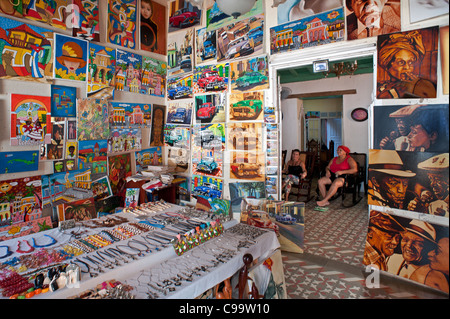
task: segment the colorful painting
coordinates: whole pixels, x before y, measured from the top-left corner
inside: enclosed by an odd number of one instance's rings
[[[0,152],[0,174],[4,174],[21,172],[32,171],[37,171],[39,163],[39,153],[36,149],[36,151],[28,151]]]
[[[449,230],[448,225],[444,226],[412,218],[402,217],[371,209],[363,259],[363,264],[379,270],[388,272],[393,275],[448,293],[449,289],[448,279],[449,265],[448,260]]]
[[[141,87],[142,59],[141,55],[117,49],[116,48],[116,58],[115,89],[119,91],[123,91],[136,93],[140,93]]]
[[[76,141],[66,141],[65,144],[66,149],[65,152],[65,158],[68,159],[74,159],[77,157],[78,151],[78,142]]]
[[[153,58],[142,56],[142,73],[141,90],[141,94],[154,95],[154,96],[163,97],[165,96],[166,87],[167,63]]]
[[[379,149],[418,152],[449,152],[449,104],[429,104],[431,105],[418,104],[414,105],[386,106],[375,106],[373,115],[374,119],[374,142],[373,149]]]
[[[223,190],[223,180],[207,176],[194,175],[192,178],[191,191],[191,195],[196,198],[199,196],[214,199],[218,199],[222,198]]]
[[[192,157],[192,174],[205,175],[217,177],[223,177],[223,154],[225,138],[225,129],[223,124],[214,124],[204,125],[194,124],[192,131],[193,138]]]
[[[64,154],[64,139],[65,125],[65,121],[57,121],[58,118],[52,117],[52,137],[51,142],[47,146],[47,160],[63,159]]]
[[[447,200],[449,193],[449,153],[405,152],[407,151],[381,150],[369,149],[368,178],[368,204],[406,210],[431,215],[441,216],[449,218],[449,208]]]
[[[54,68],[54,78],[59,79],[63,79],[75,81],[84,82],[87,80],[88,45],[88,41],[77,38],[70,37],[65,35],[55,33],[54,44],[55,42],[55,55],[54,59],[55,63]]]
[[[136,0],[108,0],[108,21],[107,42],[118,45],[126,48],[135,49],[136,45]]]
[[[77,139],[76,120],[68,120],[67,123],[67,132],[66,139],[72,140],[76,140]]]
[[[53,117],[76,117],[76,105],[77,91],[76,87],[72,87],[57,85],[51,85],[51,113]]]
[[[238,93],[230,94],[229,107],[229,121],[246,121],[250,120],[255,121],[263,121],[264,97],[264,91],[256,91],[254,92],[242,93]]]
[[[93,41],[100,42],[99,10],[98,8],[99,0],[73,0],[73,5],[76,7],[72,13],[72,15],[77,15],[71,20],[72,24],[72,28],[73,36],[82,38],[89,41]]]
[[[230,71],[231,77],[230,77],[232,93],[237,93],[247,91],[253,91],[269,89],[268,64],[267,56],[262,56],[260,57],[252,58],[235,62],[230,63]]]
[[[233,182],[228,184],[229,185],[229,189],[231,204],[231,209],[233,213],[240,213],[242,204],[244,199],[248,198],[259,199],[263,199],[266,197],[265,188],[265,182]]]
[[[109,122],[112,128],[140,128],[149,127],[151,124],[151,115],[152,111],[151,104],[136,103],[110,102],[110,109]]]
[[[205,1],[206,12],[206,16],[207,30],[215,30],[220,28],[240,21],[249,18],[253,17],[260,14],[264,12],[264,7],[263,0],[256,0],[255,4],[249,12],[239,16],[240,17],[235,18],[224,13],[219,9],[215,1],[211,0]]]
[[[345,17],[343,7],[333,10],[318,14],[310,17],[276,26],[270,29],[270,50],[271,54],[293,51],[305,48],[337,42],[345,40]]]
[[[439,27],[432,27],[418,30],[414,30],[378,36],[377,41],[377,99],[422,98],[436,98],[437,76],[438,38]]]
[[[223,93],[219,93],[217,94],[199,95],[195,97],[195,123],[224,123],[226,120],[226,111],[225,113],[227,102],[227,94]]]
[[[90,140],[88,141],[79,141],[78,152],[78,169],[82,170],[91,169],[91,178],[96,179],[107,174],[107,158],[108,140]]]
[[[234,22],[227,26],[221,28],[217,30],[217,62],[229,60],[246,56],[255,55],[263,53],[264,27],[264,14],[260,14],[238,22]]]
[[[5,226],[0,229],[0,241],[5,241],[10,239],[24,236],[40,232],[41,231],[45,231],[52,228],[52,221],[50,216],[46,216],[32,220],[16,223],[10,226]]]
[[[167,52],[168,60],[168,76],[192,72],[194,57],[193,41],[194,33],[194,29],[187,29],[182,31],[174,33],[170,33],[168,37],[168,48]]]
[[[201,21],[201,9],[194,5],[188,2],[181,0],[174,0],[169,5],[169,32],[180,31],[178,30],[188,28],[200,25]]]
[[[96,213],[94,198],[86,198],[88,199],[83,199],[70,202],[62,204],[57,206],[58,216],[58,221],[62,221],[74,219],[76,222],[81,221],[92,219],[97,217],[97,211]]]
[[[215,92],[228,92],[229,82],[229,76],[230,72],[228,63],[220,63],[222,64],[207,65],[196,67],[194,72],[193,79],[193,94],[201,94]]]
[[[192,119],[193,101],[180,101],[178,102],[170,102],[168,106],[167,123],[170,124],[185,124],[190,125]]]
[[[139,198],[140,188],[127,188],[126,191],[125,197],[125,201],[124,203],[125,207],[135,207],[137,206],[139,202]]]
[[[174,100],[188,98],[192,98],[192,94],[193,76],[192,74],[189,75],[175,76],[168,79],[167,82],[168,89],[167,90],[167,98],[170,100]]]
[[[104,176],[92,182],[92,189],[95,202],[96,201],[102,199],[107,198],[110,196],[112,196],[112,192],[108,177],[109,176]]]
[[[227,127],[227,150],[253,151],[258,151],[258,152],[263,150],[263,128],[262,123],[229,123]]]
[[[41,176],[29,177],[0,181],[0,227],[13,225],[18,223],[36,220],[42,217],[42,197]],[[0,231],[0,237],[8,235],[4,233],[2,236]]]
[[[265,181],[265,153],[261,152],[247,151],[231,151],[230,154],[230,178],[235,179],[242,179],[258,181]]]
[[[124,196],[124,191],[126,184],[126,178],[132,175],[131,161],[131,157],[130,153],[127,153],[108,157],[109,177],[110,182],[112,191],[114,195],[122,194],[122,192]]]
[[[450,84],[449,73],[450,75],[449,66],[450,66],[449,59],[449,26],[445,26],[440,28],[439,34],[440,38],[440,49],[441,53],[440,57],[441,61],[442,83],[442,93],[445,95],[449,95],[449,88]]]
[[[150,141],[150,146],[164,146],[164,128],[165,122],[166,106],[164,105],[153,105],[153,110]]]
[[[87,97],[97,97],[99,98],[112,96],[115,83],[116,61],[116,49],[108,48],[98,44],[90,43],[89,46],[88,81],[87,90]]]
[[[152,147],[147,149],[146,149],[135,152],[136,164],[136,170],[139,171],[148,167],[149,166],[158,166],[162,165],[162,147]]]
[[[104,125],[108,122],[108,103],[106,100],[94,99],[77,99],[77,136],[79,141],[86,140],[98,140],[107,139],[110,133],[108,125]]]
[[[217,41],[216,36],[216,30],[210,31],[206,31],[206,28],[201,28],[196,30],[196,65],[201,65],[199,64],[205,63],[212,62],[216,60],[216,55],[217,51],[216,46]]]
[[[44,82],[53,78],[53,53],[54,48],[53,43],[53,31],[27,24],[17,21],[2,17],[0,21],[0,78],[15,78],[19,79],[22,77]]]
[[[297,20],[323,12],[342,7],[342,0],[323,0],[319,1],[301,0],[288,0],[281,3],[277,6],[277,24],[283,24],[287,22]]]
[[[108,145],[108,153],[114,153],[132,151],[140,150],[142,143],[142,134],[140,128],[112,128],[111,131],[110,136],[107,141]]]
[[[141,37],[140,46],[141,50],[147,51],[163,55],[167,55],[167,45],[166,41],[167,27],[167,10],[165,6],[152,0],[141,0],[140,21],[140,39]]]
[[[19,0],[15,2],[4,1],[0,2],[0,12],[2,13],[21,18],[23,17],[23,5],[22,0]]]
[[[167,153],[168,155],[167,160],[167,164],[170,168],[172,170],[176,172],[184,172],[188,173],[189,171],[189,165],[191,161],[190,153],[191,155],[190,149],[174,147],[167,147]]]
[[[50,97],[38,96],[15,94],[11,94],[11,130],[10,141],[12,146],[23,145],[38,145],[42,143],[50,143],[52,130],[51,117],[51,102]]]
[[[186,149],[190,149],[190,127],[183,126],[172,124],[166,124],[164,128],[164,135],[165,145],[173,147],[183,148]]]
[[[50,1],[42,0],[22,0],[23,4],[23,15],[25,18],[45,23],[57,28],[61,29],[66,30],[66,21],[71,12],[69,4],[71,2],[67,0],[54,0]]]

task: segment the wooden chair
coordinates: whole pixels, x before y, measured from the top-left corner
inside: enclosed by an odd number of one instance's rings
[[[305,167],[307,171],[307,175],[305,179],[299,178],[300,180],[298,185],[293,184],[291,187],[291,191],[290,195],[296,196],[296,201],[308,202],[312,199],[311,194],[312,183],[313,179],[316,159],[316,154],[312,152],[308,152],[302,151],[300,154],[300,160],[305,163]],[[304,196],[305,200],[301,200]],[[293,192],[294,189],[297,192]]]

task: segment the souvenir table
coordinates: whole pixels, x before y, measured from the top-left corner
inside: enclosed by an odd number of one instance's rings
[[[238,224],[236,220],[223,221],[223,233],[195,246],[183,253],[177,254],[170,240],[176,237],[176,232],[182,233],[180,226],[190,227],[189,223],[213,223],[217,216],[203,212],[195,211],[181,222],[162,226],[157,224],[165,219],[175,218],[184,208],[172,204],[164,203],[164,208],[145,214],[127,211],[78,223],[73,228],[62,230],[57,228],[0,242],[2,270],[12,267],[25,277],[33,275],[44,274],[51,277],[52,266],[63,263],[67,265],[75,264],[81,281],[71,280],[61,277],[57,279],[68,284],[59,289],[56,279],[52,280],[48,292],[36,294],[30,293],[30,298],[47,299],[73,298],[106,281],[117,280],[135,288],[130,293],[136,298],[194,298],[237,272],[243,265],[242,256],[246,253],[251,253],[254,258],[268,258],[279,246],[278,240],[273,232],[246,225]],[[87,245],[92,241],[93,245],[99,243],[112,234],[116,240],[97,247]],[[41,254],[49,260],[36,266]],[[72,269],[68,266],[63,274],[69,274]],[[77,250],[74,243],[85,250]],[[64,248],[67,254],[61,254]],[[4,272],[0,281],[5,278]]]

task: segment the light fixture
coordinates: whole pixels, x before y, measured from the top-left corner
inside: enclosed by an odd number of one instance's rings
[[[358,68],[357,60],[356,59],[353,63],[349,62],[342,62],[334,63],[330,69],[326,72],[322,72],[327,78],[330,73],[334,73],[338,78],[343,75],[353,75],[354,73]]]
[[[219,9],[224,13],[235,18],[235,19],[242,15],[247,13],[252,9],[255,4],[256,0],[215,0],[216,3]]]

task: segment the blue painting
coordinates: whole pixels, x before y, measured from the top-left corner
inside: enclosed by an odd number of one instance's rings
[[[72,87],[57,85],[51,85],[51,115],[54,117],[76,117],[76,87]]]
[[[36,151],[27,151],[5,152],[0,152],[0,174],[15,173],[19,172],[34,171],[38,171],[39,155],[39,151],[35,150]]]

